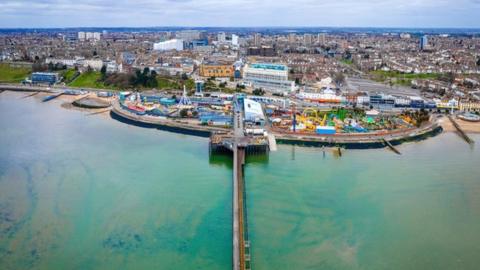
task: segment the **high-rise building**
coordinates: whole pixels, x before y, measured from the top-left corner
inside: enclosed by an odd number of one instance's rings
[[[310,34],[304,34],[304,44],[307,45],[311,45],[312,43],[312,35]]]
[[[240,37],[236,36],[238,35],[232,34],[232,38],[231,39],[232,45],[237,46],[239,45],[239,42],[238,38]]]
[[[93,35],[93,40],[97,40],[97,41],[101,39],[101,33],[99,32],[94,32]]]
[[[86,38],[86,33],[84,32],[78,32],[78,38],[80,41],[84,41]]]
[[[180,39],[186,42],[190,42],[194,40],[197,40],[202,39],[202,32],[197,30],[185,30],[177,32],[176,31],[175,35],[177,39]]]
[[[423,50],[427,49],[428,45],[428,37],[425,35],[423,35],[420,39],[420,49]]]
[[[218,33],[217,37],[217,41],[220,43],[225,43],[226,41],[226,34],[223,32],[219,32],[221,33]]]
[[[291,32],[288,36],[288,39],[289,43],[295,43],[296,41],[296,34],[292,33]]]
[[[322,45],[324,45],[326,42],[326,35],[323,33],[319,33],[317,39],[318,43]]]
[[[256,46],[260,46],[261,44],[261,34],[257,33],[255,33],[254,36],[254,45]]]

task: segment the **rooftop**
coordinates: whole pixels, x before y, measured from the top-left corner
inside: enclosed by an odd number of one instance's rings
[[[287,67],[284,65],[278,64],[260,63],[255,63],[250,65],[251,68],[260,69],[280,70],[283,71],[287,70]]]

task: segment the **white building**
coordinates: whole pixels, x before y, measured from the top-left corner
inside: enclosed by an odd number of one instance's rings
[[[87,68],[89,67],[97,71],[101,70],[101,69],[103,65],[103,61],[99,59],[80,59],[82,60],[78,60],[77,63],[85,68]]]
[[[239,37],[237,35],[233,34],[232,33],[232,37],[231,41],[232,45],[237,46],[239,45]]]
[[[87,32],[85,33],[86,39],[86,40],[90,40],[94,38],[94,33],[92,32]]]
[[[101,33],[99,32],[94,32],[93,35],[93,40],[99,41],[100,39],[101,41]]]
[[[255,88],[261,88],[267,91],[279,93],[291,92],[295,90],[295,83],[288,80],[288,67],[284,65],[279,64],[259,63],[255,63],[251,64],[247,64],[244,68],[243,76],[246,83],[251,84]]]
[[[84,32],[78,32],[78,38],[81,42],[82,41],[86,40],[86,33]]]
[[[226,41],[226,34],[223,32],[219,33],[218,33],[217,37],[217,41],[220,43],[225,43]]]
[[[78,32],[78,38],[80,41],[93,40],[97,41],[101,39],[101,33],[99,32]]]
[[[313,101],[313,102],[330,103],[339,103],[344,102],[346,101],[345,97],[341,95],[337,95],[336,91],[333,90],[329,88],[325,89],[319,93],[313,92],[301,92],[297,94],[297,98],[304,100]]]
[[[45,61],[46,64],[52,63],[53,64],[57,64],[57,63],[62,65],[66,65],[68,67],[73,67],[77,62],[77,60],[73,59],[67,59],[49,58],[51,57],[45,59]]]
[[[183,40],[179,39],[170,39],[172,40],[164,41],[165,42],[154,43],[153,49],[155,50],[162,51],[174,50],[181,51],[183,50]]]
[[[104,63],[106,67],[106,72],[109,73],[114,73],[119,71],[119,67],[117,63],[114,61],[109,61]]]

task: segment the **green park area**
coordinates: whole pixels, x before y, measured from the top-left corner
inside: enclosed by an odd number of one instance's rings
[[[12,67],[8,64],[4,63],[0,63],[0,83],[16,83],[20,82],[30,75],[32,71],[30,68],[20,68]]]
[[[436,80],[441,78],[443,74],[435,73],[403,73],[395,71],[389,71],[377,70],[370,73],[374,81],[383,82],[388,82],[393,85],[397,85],[410,86],[412,81],[416,79],[429,79]]]
[[[93,71],[89,71],[81,74],[73,81],[69,84],[69,86],[82,88],[87,88],[108,89],[112,89],[113,87],[105,85],[100,79],[101,79],[101,73],[99,72]]]
[[[77,72],[75,69],[69,69],[64,71],[63,71],[61,75],[63,78],[64,82],[71,82],[74,78]]]
[[[117,73],[104,75],[103,77],[101,72],[93,71],[88,71],[82,73],[70,83],[68,85],[72,87],[85,88],[110,89],[114,90],[135,89],[141,90],[146,89],[173,90],[178,90],[183,89],[183,85],[185,84],[186,88],[190,90],[194,89],[194,81],[191,79],[183,79],[177,76],[173,76],[169,77],[165,76],[147,76],[142,79],[138,79],[137,75],[133,74],[127,74]],[[74,73],[70,74],[72,72],[68,71],[63,74],[66,82],[70,76],[74,76]]]

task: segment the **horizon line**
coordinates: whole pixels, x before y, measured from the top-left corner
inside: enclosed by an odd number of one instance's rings
[[[45,27],[0,27],[0,30],[23,29],[21,30],[38,29],[65,29],[88,28],[108,28],[112,29],[127,28],[243,28],[247,29],[252,28],[269,28],[286,29],[290,28],[294,29],[303,28],[332,28],[336,29],[341,28],[366,29],[417,29],[421,30],[425,29],[456,30],[454,29],[473,30],[480,30],[480,26],[476,27],[443,26],[193,26],[171,25],[170,26],[166,25],[167,26],[67,26]]]

